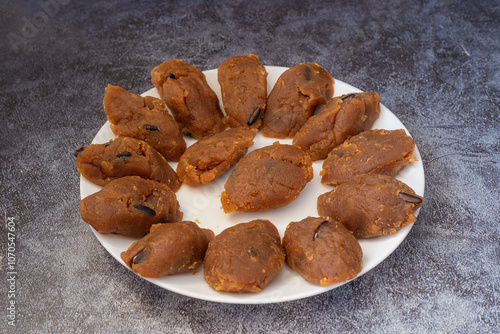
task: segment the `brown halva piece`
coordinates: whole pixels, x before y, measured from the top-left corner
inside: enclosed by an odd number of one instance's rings
[[[189,147],[181,157],[176,169],[178,175],[181,181],[191,186],[195,186],[208,183],[225,172],[242,158],[253,144],[253,139],[257,133],[257,129],[241,128],[233,128],[201,139]]]
[[[287,227],[283,239],[283,245],[286,256],[286,262],[289,267],[297,272],[305,279],[310,282],[321,285],[327,285],[340,283],[353,278],[362,270],[362,249],[357,240],[347,229],[344,225],[332,219],[313,217],[308,217],[300,221],[291,222]]]
[[[416,216],[412,213],[419,208],[424,200],[421,196],[417,195],[409,186],[391,176],[378,174],[362,174],[353,177],[348,181],[339,185],[331,191],[319,196],[317,203],[318,214],[322,217],[327,217],[340,222],[357,238],[370,238],[393,234],[403,227],[416,222]]]
[[[207,83],[205,75],[194,65],[190,65],[182,60],[175,59],[163,63],[153,69],[151,73],[153,85],[157,88],[160,96],[167,105],[173,114],[183,134],[189,135],[197,139],[222,131],[225,127],[222,121],[223,115],[219,105],[219,101],[216,94]]]
[[[78,171],[88,180],[98,185],[103,186],[111,181],[120,177],[134,175],[153,180],[166,184],[175,192],[180,188],[181,184],[177,175],[164,157],[150,145],[147,142],[128,137],[119,137],[104,144],[93,144],[80,147],[75,151],[76,157],[76,166]]]
[[[267,286],[282,268],[285,258],[285,254],[282,248],[278,229],[268,220],[260,219],[244,223],[240,223],[224,230],[210,242],[205,256],[203,273],[206,281],[214,290],[221,291],[242,293],[245,292],[259,292]]]
[[[324,159],[333,148],[343,143],[346,139],[363,131],[370,129],[380,113],[380,95],[370,92],[363,93],[354,93],[331,99],[321,110],[319,113],[310,117],[304,125],[295,135],[293,139],[293,145],[301,148],[309,154],[313,160]]]
[[[195,222],[187,221],[183,221],[178,223],[162,224],[156,224],[152,226],[150,232],[141,239],[135,242],[125,251],[121,253],[122,260],[136,273],[144,277],[155,277],[185,273],[190,271],[200,265],[203,261],[208,244],[214,237],[214,233],[210,230],[200,228]]]
[[[149,96],[143,97],[129,92],[118,86],[108,85],[105,89],[105,95],[103,100],[104,108],[107,118],[111,123],[111,129],[117,136],[130,137],[145,141],[153,147],[168,160],[177,161],[186,149],[186,144],[182,135],[174,119],[168,112],[164,102],[162,100]]]
[[[394,176],[396,173],[416,159],[412,154],[414,150],[415,146],[413,139],[406,134],[405,130],[401,129],[397,130],[372,130],[364,131],[357,135],[352,137],[333,149],[323,163],[323,168],[320,174],[322,177],[321,182],[325,184],[336,185],[347,181],[355,175],[372,173],[389,175]]]
[[[254,150],[238,162],[224,185],[225,190],[221,194],[222,207],[225,213],[240,211],[254,212],[281,207],[287,205],[299,196],[300,192],[313,177],[312,161],[302,150],[296,147],[277,143]]]
[[[266,107],[267,91],[267,72],[259,60],[258,56],[251,54],[232,57],[222,62],[218,69],[218,81],[221,87],[221,92],[223,104],[226,115],[223,121],[231,127],[245,127],[260,128]]]
[[[264,115],[263,124],[261,128],[264,136],[275,138],[292,138],[295,134],[313,114],[317,106],[322,105],[332,98],[334,90],[334,80],[332,76],[318,64],[312,63],[301,63],[290,68],[284,72],[278,79],[268,97],[266,111]]]
[[[136,237],[141,237],[147,234],[153,224],[178,222],[182,220],[183,213],[179,210],[179,205],[175,193],[165,184],[135,176],[126,176],[110,182],[99,191],[80,200],[82,219],[99,232],[106,234],[110,233]]]

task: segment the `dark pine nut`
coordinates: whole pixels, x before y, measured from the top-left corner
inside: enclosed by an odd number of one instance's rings
[[[143,123],[142,128],[149,131],[159,131],[158,127],[154,125],[148,124],[144,124]]]
[[[247,123],[248,126],[250,126],[255,123],[256,120],[258,119],[261,112],[261,108],[259,107],[254,110]]]
[[[417,204],[418,204],[422,203],[422,199],[420,197],[406,193],[402,192],[401,191],[398,195],[402,200],[408,203]]]
[[[75,149],[74,153],[75,157],[76,157],[86,148],[83,146],[79,146]]]
[[[147,252],[146,249],[144,249],[142,250],[134,256],[131,262],[131,267],[133,264],[137,264],[145,260],[147,256]]]
[[[141,211],[149,215],[154,216],[156,215],[156,212],[152,209],[146,206],[138,204],[138,205],[133,206],[138,210]]]
[[[340,98],[344,101],[350,98],[354,98],[355,96],[355,94],[351,94],[347,95]]]
[[[325,220],[319,224],[315,229],[313,237],[313,241],[317,239],[319,237],[319,233],[322,226],[326,223],[328,223],[328,220]]]
[[[117,158],[128,157],[130,157],[132,154],[130,152],[126,151],[121,153],[120,153],[116,155]]]

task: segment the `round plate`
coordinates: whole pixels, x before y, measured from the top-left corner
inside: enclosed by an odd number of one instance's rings
[[[323,159],[313,163],[314,179],[305,186],[298,198],[285,207],[254,213],[240,212],[225,214],[221,208],[220,195],[224,184],[232,169],[208,184],[196,187],[183,185],[176,194],[185,220],[196,221],[200,227],[212,229],[216,235],[228,227],[255,219],[269,219],[278,229],[282,238],[287,225],[292,221],[297,221],[309,216],[318,216],[316,206],[318,196],[333,189],[333,187],[321,184],[319,175]],[[143,278],[161,287],[180,294],[195,298],[223,303],[250,304],[274,303],[295,300],[319,294],[336,288],[346,283],[324,286],[315,285],[304,280],[300,275],[288,268],[285,264],[280,272],[267,287],[258,293],[235,294],[215,291],[204,280],[202,266],[187,274],[168,276],[153,279]],[[391,254],[406,237],[413,225],[409,225],[403,228],[394,235],[359,241],[363,251],[363,267],[358,278],[375,267]],[[402,170],[396,178],[410,186],[419,195],[424,196],[424,171],[419,152],[416,147],[414,153],[418,160]],[[136,240],[129,237],[101,234],[92,229],[96,237],[108,252],[118,261],[127,267],[120,257],[120,253],[128,248]],[[389,130],[398,129],[406,129],[396,116],[382,104],[380,115],[372,128]],[[115,137],[110,128],[110,123],[106,122],[95,137],[92,143],[104,143]],[[282,67],[266,66],[268,74],[268,91],[269,93],[278,78],[287,68]],[[291,140],[264,138],[259,131],[254,141],[255,145],[248,151],[272,144],[275,140],[281,143],[291,144]],[[217,94],[222,105],[220,87],[217,80],[217,70],[204,71],[208,83]],[[81,176],[80,183],[81,199],[101,189]],[[361,91],[339,80],[335,80],[334,89],[335,96]],[[154,88],[141,95],[159,97],[157,90]],[[194,143],[193,139],[185,138],[188,146]],[[177,163],[169,162],[175,171]]]

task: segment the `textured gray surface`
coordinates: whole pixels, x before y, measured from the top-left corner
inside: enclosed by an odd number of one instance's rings
[[[208,1],[185,1],[182,6],[164,2],[56,0],[32,1],[1,1],[0,96],[1,115],[0,150],[0,211],[3,220],[14,219],[16,226],[16,328],[8,324],[9,291],[6,223],[0,228],[1,264],[0,285],[0,331],[35,332],[162,332],[177,333],[292,332],[449,333],[498,332],[500,307],[500,222],[499,197],[500,125],[500,7],[499,1],[392,1],[378,2],[226,1],[213,4]],[[371,272],[335,290],[303,300],[269,305],[227,305],[192,299],[159,288],[133,275],[104,250],[80,216],[78,175],[74,166],[73,149],[78,145],[89,143],[106,119],[102,107],[103,88],[111,82],[137,93],[150,89],[149,70],[165,60],[179,58],[197,65],[201,70],[216,68],[226,57],[249,53],[258,54],[265,65],[291,66],[304,61],[318,62],[335,77],[364,90],[379,92],[385,105],[397,115],[411,132],[421,152],[426,174],[426,201],[410,234],[395,252]]]

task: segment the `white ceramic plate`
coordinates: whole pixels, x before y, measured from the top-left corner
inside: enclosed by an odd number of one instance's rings
[[[270,220],[278,229],[282,237],[289,222],[300,220],[308,216],[318,216],[316,205],[318,196],[333,189],[333,187],[321,184],[319,175],[323,160],[313,163],[314,179],[307,184],[297,199],[285,207],[254,213],[239,212],[226,215],[222,210],[219,196],[223,189],[224,184],[232,169],[207,185],[196,187],[183,185],[177,193],[177,197],[184,215],[184,219],[198,222],[201,227],[212,229],[216,235],[226,228],[239,223],[261,218]],[[219,292],[212,289],[204,280],[202,266],[186,274],[149,279],[145,279],[161,287],[177,293],[195,298],[223,303],[250,304],[274,303],[295,300],[319,294],[336,288],[346,283],[324,286],[318,286],[305,281],[300,275],[288,268],[285,264],[280,272],[264,290],[255,294],[238,294]],[[412,226],[405,227],[394,235],[359,241],[363,251],[363,267],[358,277],[368,272],[390,255],[406,237]],[[418,159],[399,173],[396,177],[413,188],[416,193],[423,196],[424,192],[424,171],[419,152],[416,147],[414,154]],[[127,267],[120,257],[120,253],[128,248],[136,240],[128,237],[101,234],[92,229],[96,237],[108,252],[118,261]],[[381,104],[381,113],[373,128],[386,129],[406,129],[396,116]],[[106,122],[97,134],[92,143],[104,143],[115,137],[110,128],[110,123]],[[270,92],[277,79],[286,68],[282,67],[266,66],[268,73],[268,92]],[[361,90],[335,79],[334,96],[357,92]],[[81,176],[80,183],[81,199],[101,189]],[[217,70],[204,71],[209,84],[217,94],[222,105],[220,89],[217,79]],[[248,151],[271,144],[278,139],[264,138],[259,132],[254,140],[255,145]],[[142,94],[160,97],[154,88]],[[186,138],[187,145],[194,143],[194,139]],[[291,140],[278,140],[282,143],[291,143]],[[178,163],[169,163],[175,169]]]

